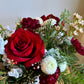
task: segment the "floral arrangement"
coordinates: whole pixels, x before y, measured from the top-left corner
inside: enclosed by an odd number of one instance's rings
[[[8,26],[5,28],[2,27],[2,25],[0,25],[0,66],[0,84],[43,84],[54,84],[58,82],[60,84],[60,83],[69,84],[80,84],[78,83],[83,84],[84,82],[83,64],[77,64],[78,60],[78,59],[74,54],[76,51],[82,55],[84,55],[84,48],[81,44],[76,38],[75,36],[79,34],[79,33],[83,33],[84,23],[82,16],[81,16],[76,13],[73,14],[73,18],[71,23],[68,18],[70,16],[69,11],[66,11],[66,10],[61,14],[60,18],[57,17],[51,14],[47,16],[44,15],[40,17],[38,17],[34,19],[30,17],[20,19],[18,23],[17,21],[16,27],[17,28],[13,29]]]

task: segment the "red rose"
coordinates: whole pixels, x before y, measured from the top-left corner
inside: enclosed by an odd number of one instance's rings
[[[76,38],[75,41],[73,37],[71,40],[71,42],[75,48],[77,52],[81,54],[82,55],[84,55],[84,48],[81,44]]]
[[[32,31],[28,30],[25,30],[20,28],[16,30],[14,34],[12,34],[12,36],[8,38],[8,42],[5,46],[5,50],[7,54],[7,57],[12,60],[12,59],[18,63],[23,62],[24,62],[24,65],[28,68],[33,64],[40,61],[43,57],[45,49],[44,44],[44,43],[41,39],[39,34],[36,34],[34,31],[30,30]]]
[[[58,78],[60,74],[60,70],[59,67],[58,67],[55,73],[56,74],[51,75],[47,75],[41,76],[39,77],[40,81],[40,84],[55,84],[56,83]]]
[[[54,16],[53,14],[49,14],[47,17],[44,15],[40,17],[44,20],[42,21],[44,21],[51,18],[56,20],[57,21],[55,25],[59,25],[58,24],[60,20],[59,18]]]
[[[29,17],[27,18],[23,18],[21,22],[22,28],[24,29],[25,28],[32,29],[36,29],[40,27],[42,25],[39,24],[39,20],[33,19]]]

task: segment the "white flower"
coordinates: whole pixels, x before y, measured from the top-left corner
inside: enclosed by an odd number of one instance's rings
[[[82,15],[81,17],[78,13],[74,13],[73,16],[77,18],[75,19],[82,19]]]
[[[39,23],[42,24],[43,24],[43,20],[39,17],[34,18],[37,20],[39,20]]]
[[[84,24],[84,20],[81,20],[80,22],[80,19],[78,23],[83,26]]]
[[[57,61],[51,56],[47,56],[49,57],[44,58],[41,63],[41,70],[46,74],[54,74],[56,72],[57,66]]]
[[[72,37],[68,36],[70,37],[66,37],[64,41],[69,45],[72,45],[71,41]]]
[[[74,27],[77,31],[79,28],[78,26],[74,26]]]
[[[67,30],[64,26],[63,29],[64,31],[68,31]]]
[[[59,48],[57,48],[56,47],[55,52],[57,55],[58,56],[60,56]]]
[[[7,25],[6,28],[8,31],[11,31],[11,27],[10,29],[9,25]]]
[[[73,27],[76,25],[74,23],[70,23],[70,26]]]
[[[59,64],[59,67],[61,72],[65,71],[67,66],[67,62],[66,61],[64,62]]]
[[[6,40],[5,42],[1,36],[0,37],[0,54],[5,54],[4,49],[5,49],[4,47],[5,43],[6,45],[8,41]]]
[[[49,24],[47,23],[51,23],[52,26],[56,24],[56,20],[54,19],[47,19],[49,20],[45,20],[43,24],[44,25]]]
[[[10,72],[8,72],[8,75],[13,77],[17,78],[21,77],[23,72],[21,68],[13,68],[13,70],[12,68]]]
[[[80,28],[78,31],[81,33],[83,33],[83,28]]]
[[[73,33],[74,35],[78,35],[78,31],[77,33],[76,29]]]
[[[54,48],[50,48],[52,49],[49,49],[48,53],[52,53],[51,54],[55,52]]]
[[[35,82],[36,81],[34,84],[39,84],[39,76],[36,76]]]
[[[47,49],[45,49],[45,53],[47,53]]]
[[[58,35],[60,37],[62,37],[64,34],[65,33],[59,32]]]

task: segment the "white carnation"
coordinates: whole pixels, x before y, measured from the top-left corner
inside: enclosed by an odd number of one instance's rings
[[[4,49],[5,51],[4,45],[7,44],[8,41],[6,40],[5,42],[1,36],[0,37],[0,54],[5,54]]]
[[[59,67],[61,72],[65,71],[67,66],[67,62],[66,61],[64,62],[59,64]]]
[[[56,72],[57,66],[57,61],[51,56],[47,56],[49,57],[44,58],[41,63],[41,70],[46,74],[54,74]]]
[[[12,68],[10,72],[8,72],[8,75],[13,77],[18,78],[22,76],[22,72],[23,73],[21,68],[13,68],[13,70]]]
[[[43,20],[39,17],[34,18],[37,20],[39,20],[39,23],[42,24],[43,24]]]

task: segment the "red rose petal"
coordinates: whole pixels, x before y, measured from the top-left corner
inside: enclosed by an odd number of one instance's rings
[[[12,34],[12,35],[9,39],[8,37],[8,42],[5,46],[5,50],[7,54],[7,57],[10,59],[12,59],[18,63],[23,62],[24,62],[25,66],[28,68],[33,64],[40,61],[43,57],[45,53],[44,50],[45,52],[45,48],[44,43],[41,39],[40,35],[31,30],[25,30],[20,28],[16,30],[14,34]]]

